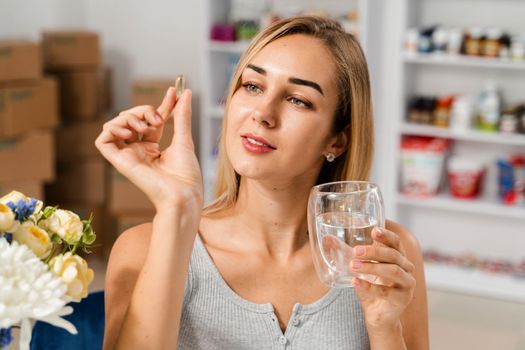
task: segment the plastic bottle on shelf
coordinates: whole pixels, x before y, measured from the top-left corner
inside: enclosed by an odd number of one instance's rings
[[[451,115],[451,119],[450,123],[453,130],[457,131],[462,132],[466,131],[470,129],[472,124],[473,110],[473,106],[471,98],[464,96],[457,96],[454,101],[452,106]]]
[[[496,84],[490,81],[485,84],[485,85],[480,95],[478,108],[478,112],[477,125],[480,130],[489,131],[496,131],[500,119],[501,109],[501,101],[499,93]]]
[[[440,26],[441,27],[438,27],[433,31],[432,36],[433,52],[437,54],[441,54],[445,53],[447,47],[447,43],[449,38],[448,32],[445,28]]]
[[[462,30],[458,28],[453,28],[449,30],[449,31],[447,47],[447,53],[451,55],[456,55],[460,53],[461,51],[461,47],[463,42],[464,34]]]
[[[512,37],[510,52],[510,55],[513,61],[521,61],[525,60],[525,37],[517,35]]]
[[[416,28],[409,28],[405,36],[405,52],[409,54],[414,54],[418,52],[419,39],[420,35],[419,30]]]

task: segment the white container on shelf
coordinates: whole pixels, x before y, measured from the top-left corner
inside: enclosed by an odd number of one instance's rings
[[[473,104],[471,98],[464,96],[457,96],[454,101],[452,106],[451,117],[451,123],[450,127],[455,131],[459,132],[463,132],[468,130],[472,128],[473,114]]]

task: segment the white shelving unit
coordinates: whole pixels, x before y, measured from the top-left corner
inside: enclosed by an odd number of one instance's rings
[[[473,26],[498,26],[515,33],[525,33],[525,25],[519,14],[525,13],[525,3],[517,0],[467,0],[449,1],[427,0],[393,0],[381,2],[389,16],[384,20],[382,92],[383,102],[376,111],[389,134],[383,133],[384,144],[379,146],[384,169],[398,169],[388,173],[388,179],[382,184],[386,199],[387,213],[394,213],[394,218],[417,236],[423,249],[433,249],[450,254],[471,253],[487,259],[503,259],[515,262],[525,260],[525,207],[505,206],[497,199],[497,172],[495,164],[496,157],[505,157],[515,153],[525,154],[525,135],[489,133],[472,130],[461,132],[429,126],[406,123],[406,107],[408,99],[414,95],[444,95],[452,93],[477,94],[486,80],[496,81],[501,88],[506,104],[525,100],[525,62],[502,61],[497,59],[429,54],[410,54],[403,51],[403,42],[408,28],[439,24],[451,27],[467,28]],[[447,138],[453,140],[452,152],[485,161],[488,166],[483,197],[476,200],[458,200],[448,195],[446,187],[438,196],[423,199],[408,197],[399,193],[399,145],[402,135],[422,135]],[[427,284],[432,288],[520,302],[525,302],[525,280],[499,274],[491,274],[476,270],[443,265],[428,264],[426,268]]]
[[[222,128],[222,119],[224,111],[224,100],[226,96],[229,79],[235,64],[241,54],[248,46],[248,42],[221,42],[209,40],[209,30],[214,23],[223,23],[228,22],[228,16],[231,6],[231,0],[206,0],[205,5],[205,12],[207,28],[204,32],[206,36],[203,40],[203,60],[202,64],[203,70],[202,86],[204,86],[201,103],[202,116],[200,120],[200,161],[203,171],[206,201],[209,202],[213,197],[213,190],[216,173],[215,148]],[[267,0],[268,5],[272,8],[274,12],[283,16],[292,12],[298,12],[309,9],[322,10],[333,16],[343,15],[353,9],[357,9],[359,16],[358,30],[361,44],[366,54],[376,51],[377,46],[366,44],[373,38],[377,37],[378,33],[368,19],[376,5],[366,0],[352,0],[348,1],[328,0],[322,2],[313,0]],[[368,65],[373,66],[375,61],[370,60]]]
[[[525,303],[525,284],[514,276],[489,273],[471,268],[450,266],[444,264],[426,263],[426,277],[428,287],[439,290],[461,293],[516,302]]]

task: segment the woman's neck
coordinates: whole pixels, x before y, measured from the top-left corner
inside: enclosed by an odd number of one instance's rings
[[[262,253],[270,255],[285,260],[290,257],[306,244],[308,240],[307,231],[307,206],[309,193],[314,181],[303,181],[297,180],[279,184],[241,178],[238,199],[233,209],[233,216],[236,222],[241,226],[238,233],[243,235],[243,241],[245,239]]]

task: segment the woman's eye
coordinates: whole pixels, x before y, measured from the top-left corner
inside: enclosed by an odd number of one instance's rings
[[[259,93],[261,91],[258,86],[252,83],[244,83],[243,86],[246,90],[247,91],[253,93]]]
[[[311,104],[308,102],[302,100],[295,97],[291,97],[290,100],[291,103],[295,105],[300,107],[311,108]]]

